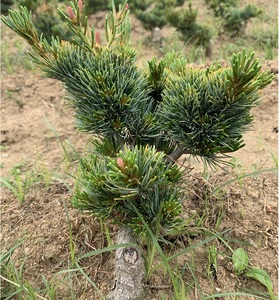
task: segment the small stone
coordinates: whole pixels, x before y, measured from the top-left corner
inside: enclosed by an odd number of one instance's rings
[[[255,248],[257,248],[257,244],[252,240],[250,240],[249,243]]]
[[[267,230],[271,228],[272,228],[273,224],[274,223],[269,220],[264,220],[263,223],[264,229]]]
[[[159,27],[155,27],[153,31],[153,37],[152,41],[155,43],[157,43],[161,42],[162,38],[162,36],[161,29]]]
[[[27,257],[29,255],[31,251],[29,247],[25,247],[27,248],[24,248],[24,252]]]

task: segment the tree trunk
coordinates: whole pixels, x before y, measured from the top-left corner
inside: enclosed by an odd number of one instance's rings
[[[185,150],[183,145],[178,145],[172,153],[166,156],[166,160],[169,162],[174,163],[184,154],[191,154],[186,150]]]
[[[116,262],[115,273],[115,283],[114,287],[112,291],[107,298],[110,300],[135,300],[142,299],[144,292],[144,284],[145,267],[144,260],[142,256],[142,250],[140,246],[136,244],[136,246],[117,249],[115,257]],[[117,244],[128,243],[134,243],[136,240],[134,233],[130,229],[126,228],[122,228],[118,233],[117,240]]]

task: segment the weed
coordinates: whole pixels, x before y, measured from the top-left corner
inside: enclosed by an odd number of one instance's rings
[[[199,64],[203,64],[206,60],[205,50],[203,46],[192,46],[188,48],[186,48],[186,54],[187,58],[191,64],[192,61],[193,62]]]
[[[278,46],[278,26],[277,22],[273,23],[269,28],[265,29],[262,28],[261,24],[257,24],[253,27],[251,35],[255,41],[260,47],[262,50],[266,46],[271,47],[269,48],[276,49]]]
[[[17,97],[15,96],[14,92],[10,90],[6,90],[6,94],[8,98],[9,99],[13,101],[17,104],[20,109],[22,109],[24,106],[25,105],[23,101]]]
[[[100,220],[100,229],[102,233],[105,233],[106,238],[108,246],[111,246],[113,243],[109,230],[109,226],[107,226],[107,224],[102,220]]]
[[[26,60],[27,51],[28,47],[26,47],[26,44],[22,42],[23,41],[17,39],[12,45],[10,41],[3,41],[1,47],[1,60],[3,63],[3,70],[9,74],[13,74],[18,71],[19,67],[24,68],[22,69],[34,71],[35,69],[35,64],[31,61],[27,59]],[[11,44],[14,48],[12,50]]]
[[[9,75],[10,74],[14,73],[14,65],[11,61],[11,55],[9,49],[9,44],[4,42],[1,47],[1,60],[3,63],[3,67],[6,71]]]
[[[1,185],[2,187],[6,187],[8,189],[14,194],[21,204],[23,204],[25,200],[25,197],[29,188],[33,185],[36,180],[36,178],[33,173],[23,175],[20,169],[18,168],[13,168],[11,172],[12,177],[7,179],[1,178],[0,179]]]
[[[177,31],[174,31],[171,35],[171,36],[164,39],[163,41],[163,45],[160,50],[164,56],[165,55],[173,51],[177,52],[180,51],[183,53],[184,53],[185,57],[189,62],[194,61],[189,58],[188,57],[186,50],[186,45],[180,40],[179,35]]]
[[[10,147],[8,145],[2,144],[0,146],[0,152],[7,152],[8,151]]]
[[[1,287],[1,299],[14,299],[15,296],[20,300],[28,299],[32,300],[33,299],[46,299],[35,293],[34,289],[29,282],[23,279],[24,259],[18,269],[14,264],[12,258],[14,252],[24,241],[20,241],[6,252],[2,252],[0,256],[1,275],[0,276],[3,284]]]
[[[279,166],[278,161],[278,157],[276,156],[272,153],[271,152],[271,156],[275,166],[275,173],[277,176],[278,178],[278,168]]]
[[[47,124],[50,129],[54,134],[63,150],[64,154],[64,162],[66,171],[68,171],[70,166],[73,162],[78,162],[80,158],[80,156],[75,147],[68,141],[67,140],[63,141],[58,134],[55,129],[51,124],[45,116],[45,120]]]
[[[271,168],[262,170],[258,170],[254,172],[248,173],[238,176],[237,177],[226,182],[217,187],[213,190],[213,194],[215,193],[224,187],[236,181],[242,180],[242,179],[253,176],[258,175],[262,173],[271,172],[276,172],[277,168],[273,167],[275,168]]]
[[[60,166],[57,167],[53,170],[51,170],[47,164],[43,162],[39,161],[35,161],[33,165],[33,172],[36,176],[36,182],[44,184],[42,185],[47,189],[52,183],[58,179],[58,174],[57,176],[58,169]]]
[[[0,257],[1,276],[0,274],[1,284],[0,292],[1,294],[1,299],[17,299],[22,300],[26,299],[33,300],[31,299],[55,300],[62,296],[58,294],[58,289],[65,285],[64,293],[68,295],[67,299],[77,299],[74,283],[74,280],[79,272],[82,276],[91,286],[95,288],[103,300],[105,298],[96,285],[89,277],[86,273],[83,267],[80,266],[80,261],[86,257],[99,254],[103,252],[109,252],[126,245],[111,246],[101,251],[96,251],[96,253],[89,253],[83,257],[77,259],[75,252],[75,244],[72,237],[70,240],[70,246],[71,260],[67,268],[56,273],[48,281],[44,275],[41,275],[42,283],[40,288],[31,285],[28,280],[25,279],[24,272],[26,258],[14,262],[13,255],[16,249],[20,250],[20,246],[25,242],[23,240],[17,243],[7,251],[1,252]],[[70,234],[71,236],[71,227],[69,227]]]
[[[44,289],[45,293],[48,297],[49,300],[54,300],[58,298],[57,292],[56,291],[56,287],[54,283],[52,281],[48,282],[45,277],[44,275],[41,276],[43,284],[45,288]]]
[[[10,175],[5,178],[0,178],[1,187],[7,188],[9,190],[14,194],[21,204],[25,203],[26,196],[29,190],[37,184],[42,184],[44,188],[48,188],[54,181],[61,181],[69,190],[71,190],[69,186],[65,180],[60,178],[57,173],[59,166],[54,170],[50,170],[46,164],[39,162],[35,162],[32,169],[26,171],[23,165],[17,165],[12,168],[10,172]]]
[[[217,260],[217,254],[218,254],[216,246],[215,246],[213,242],[212,244],[208,246],[206,250],[207,250],[207,272],[208,278],[215,277],[216,277],[218,267]]]
[[[232,256],[233,266],[234,270],[237,275],[244,273],[245,276],[252,278],[258,281],[265,286],[268,290],[270,297],[271,300],[275,300],[276,299],[273,291],[273,285],[271,280],[268,274],[263,270],[259,268],[248,268],[249,258],[247,253],[243,248],[239,248],[234,251]]]
[[[273,60],[275,56],[275,52],[273,47],[270,47],[270,45],[266,45],[264,46],[265,56],[266,60]]]

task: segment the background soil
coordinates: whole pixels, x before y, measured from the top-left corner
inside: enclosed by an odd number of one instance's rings
[[[69,272],[65,274],[55,275],[59,271],[69,269],[71,265],[70,241],[74,239],[76,256],[107,246],[107,240],[103,232],[102,224],[92,217],[80,214],[69,205],[75,180],[68,175],[73,174],[77,161],[72,146],[81,154],[87,148],[89,136],[79,133],[75,128],[73,111],[66,106],[63,89],[60,83],[42,77],[40,72],[18,68],[15,73],[9,74],[2,69],[1,108],[1,178],[11,177],[11,170],[17,170],[21,175],[30,174],[38,179],[27,192],[24,203],[20,203],[14,194],[6,188],[1,191],[1,229],[0,238],[2,251],[8,250],[19,241],[24,241],[15,251],[13,257],[15,264],[19,266],[25,256],[24,278],[38,288],[42,288],[42,275],[57,285],[57,299],[70,299],[69,285],[73,283],[76,299],[99,299],[97,293],[81,273]],[[225,237],[247,243],[240,246],[248,250],[251,266],[263,268],[271,276],[274,286],[274,291],[278,289],[277,191],[277,174],[273,171],[266,172],[235,181],[224,187],[223,193],[218,196],[210,194],[213,189],[234,178],[258,170],[275,168],[278,155],[277,145],[278,137],[278,61],[265,61],[262,68],[271,69],[276,73],[274,81],[262,91],[262,104],[253,110],[254,120],[253,127],[243,136],[247,146],[233,154],[235,166],[204,174],[202,165],[198,162],[192,161],[193,170],[185,180],[185,187],[189,192],[183,213],[187,219],[193,215],[193,223],[206,212],[206,218],[203,225],[212,230],[217,227],[218,213],[222,212],[222,220],[218,228],[219,232],[229,230]],[[204,293],[225,292],[243,288],[266,291],[258,282],[243,276],[236,277],[233,273],[228,249],[217,242],[218,253],[218,271],[210,279],[207,274],[208,253],[206,247],[200,247],[190,254],[180,257],[182,266],[195,258],[195,270]],[[91,257],[80,262],[84,270],[97,285],[99,289],[105,293],[112,287],[114,262],[112,253],[104,253],[95,257]],[[154,274],[149,284],[152,286],[149,293],[150,299],[160,299],[160,295],[166,293],[165,288],[170,285],[161,270]],[[198,235],[193,238],[180,237],[176,242],[177,247],[187,247],[193,243],[201,241],[203,237]],[[157,50],[143,45],[141,49],[141,61],[158,54]],[[2,28],[2,40],[11,41],[11,49],[17,38],[8,28]],[[134,21],[133,40],[137,41],[146,34],[138,22]],[[109,225],[112,240],[117,232],[117,227]],[[191,299],[200,299],[194,288],[191,292]],[[96,23],[103,17],[101,13],[98,17],[94,16],[91,21]],[[191,280],[189,272],[185,272],[185,284]],[[232,248],[238,248],[239,244],[231,242]],[[40,176],[44,178],[44,182],[39,181]],[[63,146],[67,151],[66,155]]]

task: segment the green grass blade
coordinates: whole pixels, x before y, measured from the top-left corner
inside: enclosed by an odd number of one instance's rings
[[[234,182],[247,177],[258,175],[262,173],[269,172],[275,172],[278,170],[275,168],[271,168],[269,169],[261,170],[253,172],[239,176],[224,183],[219,186],[213,190],[212,194],[216,193],[218,191],[222,188]]]
[[[7,188],[15,194],[18,199],[21,197],[19,197],[20,195],[15,187],[7,181],[5,179],[1,178],[0,177],[0,181],[4,184],[2,185]]]
[[[235,292],[225,292],[223,293],[215,294],[208,296],[207,296],[201,299],[204,300],[220,298],[228,296],[238,296],[253,297],[253,299],[256,298],[260,299],[264,299],[265,300],[269,298],[265,298],[261,296],[256,295],[247,293]]]
[[[97,255],[105,252],[109,252],[117,249],[127,247],[132,247],[136,245],[133,243],[124,243],[122,244],[113,245],[100,249],[96,249],[98,250],[91,251],[80,257],[76,260],[78,261],[82,260],[82,259]]]
[[[155,236],[152,232],[150,228],[138,210],[133,204],[132,206],[134,210],[137,214],[139,218],[140,218],[142,223],[146,229],[159,254],[161,258],[164,265],[168,271],[172,281],[174,290],[176,297],[176,299],[181,299],[182,296],[180,292],[178,284],[179,284],[178,280],[180,279],[176,278],[175,277],[173,271],[169,263],[168,259],[163,252],[163,251],[158,242]]]
[[[20,246],[24,241],[25,240],[22,240],[19,242],[7,251],[5,254],[1,254],[0,257],[0,265],[2,265],[2,264],[6,259],[10,259],[12,255],[16,248]]]
[[[210,237],[198,243],[183,250],[167,258],[168,262],[169,261],[181,255],[191,251],[198,247],[199,247],[215,239],[220,239],[221,235],[225,233],[230,230],[227,230],[219,234],[214,234]],[[162,266],[164,262],[161,262],[153,268],[153,272],[161,266]]]
[[[75,264],[80,272],[89,283],[95,288],[97,292],[103,300],[106,300],[106,298],[98,288],[95,283],[91,280],[81,267],[79,266],[78,262],[75,262]]]
[[[70,156],[63,142],[55,130],[46,117],[47,116],[44,116],[45,122],[46,120],[47,125],[54,134],[56,137],[64,152],[68,160],[69,158],[70,160]]]
[[[191,274],[194,281],[195,286],[197,289],[197,290],[200,294],[202,296],[204,295],[202,291],[202,289],[198,281],[198,280],[195,275],[192,269],[192,266],[188,263],[186,263],[187,266],[189,271],[190,271]]]

